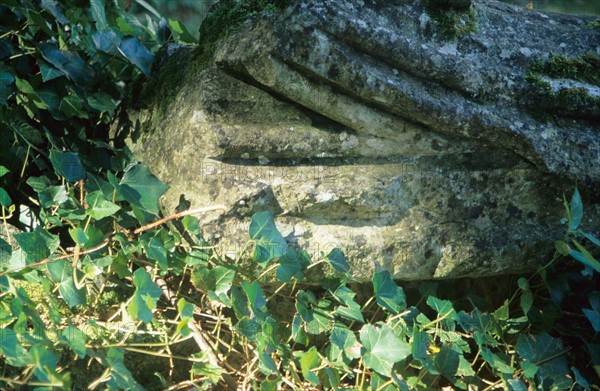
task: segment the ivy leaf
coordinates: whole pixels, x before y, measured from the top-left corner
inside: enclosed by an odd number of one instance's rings
[[[60,260],[52,262],[46,264],[46,267],[49,273],[53,280],[59,283],[67,280],[71,276],[72,272],[72,267],[67,261],[63,260]]]
[[[482,357],[494,370],[504,374],[508,374],[513,375],[514,370],[511,366],[507,364],[506,360],[497,355],[493,353],[489,349],[485,347],[481,347],[480,352]]]
[[[438,319],[442,319],[455,320],[457,315],[454,309],[453,310],[452,302],[448,300],[442,300],[437,298],[433,296],[429,296],[427,300],[427,304],[438,313]]]
[[[344,318],[362,323],[365,322],[361,311],[361,307],[357,302],[351,301],[345,306],[338,306],[334,312]]]
[[[228,306],[231,306],[231,301],[227,295],[227,294],[231,288],[236,272],[235,269],[224,266],[217,266],[210,270],[210,274],[214,283],[213,289],[209,289],[208,294],[209,299],[220,302]]]
[[[600,332],[600,291],[595,291],[588,295],[588,299],[591,305],[591,309],[585,308],[581,309],[591,323],[593,328],[597,333]]]
[[[87,97],[87,101],[91,108],[99,112],[112,112],[116,109],[117,105],[115,101],[108,94],[102,93],[96,93]]]
[[[101,191],[95,191],[88,194],[85,199],[86,202],[89,207],[86,211],[86,214],[97,220],[110,216],[114,214],[121,209],[119,206],[105,199]]]
[[[364,355],[364,360],[365,366],[385,376],[390,376],[391,370],[394,364],[404,359],[410,354],[411,350],[410,345],[395,335],[392,330],[387,324],[381,323],[365,325],[361,330],[360,335],[360,339],[366,351]]]
[[[178,313],[182,319],[187,319],[192,317],[194,313],[195,309],[195,305],[188,302],[183,298],[182,298],[178,300],[177,305]]]
[[[89,117],[79,97],[73,95],[69,95],[62,98],[59,104],[58,108],[60,112],[64,114],[67,118],[71,118],[75,117],[88,119]]]
[[[208,354],[205,352],[201,352],[191,355],[201,361],[194,361],[191,368],[190,373],[199,376],[206,376],[212,384],[216,385],[219,381],[221,377],[222,369],[220,366],[213,365],[210,361]]]
[[[5,328],[0,328],[0,349],[0,354],[4,356],[8,364],[17,367],[22,367],[28,365],[31,361],[30,356],[25,348],[20,344],[14,331],[7,327]]]
[[[64,73],[53,67],[49,65],[44,61],[42,60],[38,60],[38,64],[40,68],[40,72],[44,83],[62,76],[64,76]]]
[[[178,36],[181,41],[187,43],[198,43],[198,41],[191,35],[187,29],[181,22],[176,20],[168,19],[168,24],[171,28]]]
[[[26,255],[26,263],[33,263],[49,257],[58,247],[60,244],[60,239],[56,236],[51,234],[39,226],[34,231],[30,232],[17,233],[13,235],[14,238],[17,242],[22,250]]]
[[[108,31],[97,31],[92,34],[92,39],[95,46],[98,50],[111,55],[116,55],[118,52],[118,48],[121,42],[121,40],[114,31],[110,30]]]
[[[65,329],[64,329],[61,335],[60,340],[67,344],[76,353],[79,358],[84,358],[87,352],[85,344],[86,344],[86,335],[82,331],[75,327],[70,325]]]
[[[277,268],[276,275],[279,280],[285,282],[290,282],[292,278],[296,278],[298,281],[302,280],[304,276],[302,272],[310,263],[311,261],[305,250],[297,250],[292,246],[288,246],[286,254],[279,259],[280,266]]]
[[[420,331],[416,324],[413,327],[412,339],[411,344],[411,353],[414,358],[423,362],[427,359],[428,355],[427,352],[429,345],[430,340],[428,335],[425,331]]]
[[[349,359],[356,359],[360,357],[361,353],[361,345],[358,341],[354,333],[350,330],[343,328],[337,327],[332,330],[329,340],[332,344],[340,348]]]
[[[121,349],[112,347],[110,347],[106,358],[110,372],[111,379],[107,383],[108,389],[117,389],[142,390],[143,388],[136,382],[131,373],[124,364],[124,355]]]
[[[282,236],[275,226],[273,213],[269,211],[264,211],[253,214],[249,230],[250,238],[255,242],[255,248],[253,256],[254,260],[263,266],[272,259],[281,257],[287,253],[287,244]]]
[[[34,367],[34,374],[40,381],[47,382],[51,381],[56,373],[55,369],[59,360],[59,356],[55,353],[47,349],[40,344],[34,344],[31,348],[30,353]]]
[[[583,207],[581,199],[579,192],[576,187],[572,197],[570,207],[571,205],[571,218],[569,221],[569,231],[575,231],[581,224],[583,216]]]
[[[374,292],[378,305],[394,314],[397,314],[406,309],[406,297],[402,288],[397,285],[392,279],[389,271],[383,270],[374,274],[372,279]]]
[[[306,332],[312,334],[318,335],[331,328],[330,322],[331,318],[330,311],[325,311],[319,307],[313,292],[300,290],[295,297],[297,298],[296,305],[297,313],[302,321]]]
[[[575,245],[580,251],[572,250],[569,251],[569,255],[578,261],[589,267],[593,268],[596,272],[600,273],[600,263],[594,258],[590,252],[576,241],[572,240]]]
[[[59,291],[62,297],[70,308],[74,307],[78,305],[85,304],[86,300],[85,292],[82,287],[82,289],[77,289],[74,282],[73,278],[72,276],[60,282],[59,287]]]
[[[344,255],[342,251],[338,248],[334,248],[326,257],[332,267],[338,272],[342,273],[346,273],[349,271],[350,267],[346,260]]]
[[[0,205],[1,205],[5,208],[7,208],[11,206],[12,205],[12,201],[8,193],[2,188],[0,188]]]
[[[58,49],[57,45],[52,43],[40,43],[37,47],[46,61],[47,61],[62,72],[71,80],[81,86],[87,85],[92,81],[94,74],[91,68],[75,53]]]
[[[66,190],[65,186],[50,186],[38,193],[39,200],[41,205],[45,208],[49,208],[55,205],[61,205],[68,201],[69,197]]]
[[[1,165],[0,166],[0,177],[4,176],[5,175],[11,171],[9,170],[5,167]]]
[[[262,289],[260,285],[255,281],[251,283],[248,283],[244,281],[241,285],[243,290],[248,298],[250,306],[254,312],[262,312],[262,309],[266,306],[267,302],[266,298]]]
[[[15,77],[11,73],[5,72],[0,69],[0,105],[7,105],[7,100],[8,98],[14,90],[14,88],[12,85],[15,81]],[[0,40],[0,54],[2,46]]]
[[[433,366],[436,371],[440,374],[446,378],[450,380],[455,376],[459,367],[460,356],[458,352],[454,350],[452,346],[448,344],[443,344],[439,352],[435,356],[433,360]]]
[[[11,257],[12,251],[10,244],[0,237],[0,266],[1,266]],[[0,290],[0,291],[4,291],[5,290]],[[1,284],[0,288],[2,288]]]
[[[536,364],[541,363],[535,375],[541,379],[540,386],[545,389],[547,388],[568,389],[572,384],[566,358],[564,354],[565,350],[560,339],[553,338],[545,332],[537,335],[520,335],[515,346],[516,352],[522,357],[530,363]]]
[[[60,8],[58,4],[55,0],[42,0],[41,3],[42,8],[50,12],[53,17],[61,24],[65,24],[69,23],[69,21],[65,16]]]
[[[133,64],[137,67],[148,77],[151,73],[151,68],[154,58],[151,52],[134,37],[130,36],[123,38],[119,46],[119,52]]]
[[[63,152],[55,150],[50,151],[50,160],[55,171],[59,175],[65,178],[66,181],[72,183],[86,178],[86,172],[77,153],[71,152]]]
[[[335,314],[339,315],[347,319],[364,323],[364,319],[361,310],[361,306],[354,301],[355,293],[343,284],[337,288],[332,294],[336,299],[346,306],[338,306],[335,311]]]
[[[160,198],[167,190],[168,186],[155,177],[144,164],[136,164],[127,170],[118,185],[117,192],[125,200],[131,204],[137,206],[143,210],[158,216],[159,211],[158,202]]]
[[[152,260],[157,261],[161,269],[166,271],[168,269],[167,256],[167,252],[161,239],[156,236],[149,237],[149,235],[144,234],[140,239],[141,242],[148,258]]]
[[[162,293],[161,289],[154,283],[146,270],[141,268],[134,272],[133,279],[136,290],[129,306],[128,307],[128,312],[134,320],[141,320],[145,323],[149,322],[153,319],[152,311],[156,306],[156,304]]]
[[[300,359],[300,364],[303,376],[307,380],[317,387],[321,383],[318,377],[312,370],[318,367],[321,363],[321,359],[317,350],[314,346],[311,349],[303,353]]]
[[[267,375],[270,375],[279,373],[279,369],[278,369],[277,365],[269,353],[261,350],[258,356],[259,364],[259,368],[261,372]]]
[[[107,24],[104,5],[103,0],[90,0],[92,18],[96,23],[96,28],[99,30],[104,30],[107,28]]]

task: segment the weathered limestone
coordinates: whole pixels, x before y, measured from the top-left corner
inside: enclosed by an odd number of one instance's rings
[[[264,15],[252,21],[221,42],[210,67],[202,69],[193,49],[181,49],[162,72],[177,72],[176,77],[162,78],[172,92],[169,99],[142,102],[127,114],[135,128],[128,142],[136,156],[172,187],[164,201],[165,210],[173,210],[181,193],[197,207],[223,203],[229,209],[203,217],[205,238],[231,257],[238,257],[248,238],[248,225],[253,212],[274,210],[277,224],[289,243],[308,249],[314,259],[340,246],[351,263],[353,276],[368,280],[377,264],[390,270],[395,278],[410,280],[499,274],[525,271],[550,258],[554,240],[564,231],[562,194],[570,195],[578,178],[585,201],[585,228],[592,231],[600,226],[597,185],[600,181],[600,116],[594,94],[598,87],[584,81],[574,81],[586,99],[574,99],[568,110],[557,118],[541,118],[531,113],[531,104],[551,108],[555,101],[525,74],[536,59],[548,60],[550,51],[574,57],[590,52],[600,53],[600,31],[586,27],[590,19],[521,10],[492,1],[474,1],[469,15],[475,15],[477,31],[450,39],[429,16],[419,1],[296,1],[280,15]],[[249,263],[249,273],[260,272]]]

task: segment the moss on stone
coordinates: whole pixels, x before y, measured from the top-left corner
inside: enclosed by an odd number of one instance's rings
[[[288,4],[290,0],[224,0],[217,4],[208,14],[201,25],[199,31],[199,50],[201,57],[201,62],[207,64],[209,63],[216,48],[216,44],[220,39],[229,35],[247,20],[263,12],[280,13]]]
[[[597,20],[587,25],[587,27],[594,29],[600,29],[600,19]]]
[[[553,89],[550,83],[544,77],[555,79],[567,79],[589,84],[600,86],[600,57],[592,52],[581,56],[571,58],[563,56],[555,56],[544,62],[536,62],[526,73],[526,80],[533,86],[535,107],[530,109],[530,114],[539,120],[549,120],[548,109],[559,109],[567,111],[572,107],[600,107],[600,98],[590,95],[586,88],[580,87]]]
[[[471,0],[423,0],[424,9],[444,36],[450,39],[467,35],[472,32],[476,32],[476,13],[472,6]]]
[[[536,62],[530,69],[530,74],[542,74],[554,78],[565,78],[590,83],[600,87],[600,57],[592,52],[578,57],[571,58],[564,56],[555,56],[544,62]]]
[[[154,117],[153,121],[160,121],[168,109],[169,103],[175,99],[182,85],[210,65],[217,44],[220,39],[230,34],[251,17],[255,16],[262,12],[279,13],[288,5],[289,0],[223,0],[213,7],[201,25],[199,45],[195,48],[183,48],[177,51],[167,59],[152,79],[148,80],[141,78],[134,83],[131,92],[133,109],[154,107],[153,113]],[[158,55],[166,56],[166,52]]]

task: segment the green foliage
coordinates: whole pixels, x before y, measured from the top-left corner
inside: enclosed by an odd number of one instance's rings
[[[351,265],[340,248],[316,255],[287,243],[270,211],[255,213],[250,224],[248,246],[254,249],[238,256],[256,261],[262,274],[255,279],[203,240],[201,223],[191,210],[161,218],[158,201],[168,188],[146,168],[133,160],[126,148],[107,134],[128,84],[151,73],[152,53],[156,51],[168,25],[176,37],[187,40],[183,26],[172,22],[142,24],[111,2],[43,1],[39,7],[29,0],[13,0],[0,7],[3,23],[0,27],[0,109],[8,137],[0,139],[0,203],[3,219],[19,225],[19,205],[35,210],[35,227],[20,224],[24,231],[0,242],[0,388],[128,389],[235,388],[369,389],[373,390],[466,388],[547,389],[589,388],[598,383],[600,310],[597,252],[600,240],[585,228],[584,203],[578,190],[564,203],[567,217],[564,237],[556,242],[557,256],[535,275],[519,279],[512,293],[499,308],[479,308],[471,302],[449,300],[431,284],[421,294],[398,285],[387,270],[376,271],[369,285],[357,286],[351,279]],[[273,2],[237,2],[235,14],[261,12]],[[324,276],[319,287],[302,284],[310,271]]]

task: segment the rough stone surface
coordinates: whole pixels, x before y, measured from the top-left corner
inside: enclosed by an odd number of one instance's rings
[[[478,31],[453,39],[441,35],[419,1],[294,1],[281,15],[262,15],[221,42],[213,65],[203,70],[193,49],[181,49],[163,69],[176,75],[159,75],[174,93],[167,100],[159,96],[130,110],[117,135],[127,136],[132,151],[172,188],[163,202],[166,211],[173,210],[181,193],[196,207],[225,203],[227,210],[206,215],[203,219],[205,237],[223,253],[236,259],[248,240],[248,224],[253,213],[264,210],[275,211],[277,225],[290,244],[301,246],[316,260],[334,247],[342,248],[352,266],[351,272],[357,279],[369,279],[375,267],[386,267],[396,278],[405,280],[492,275],[527,271],[552,256],[554,240],[564,232],[562,195],[570,196],[577,178],[585,201],[585,228],[593,232],[599,228],[600,132],[597,108],[585,106],[545,122],[534,118],[527,109],[539,98],[524,74],[533,61],[548,59],[551,52],[572,57],[600,50],[600,31],[585,27],[592,19],[529,11],[490,1],[473,1]],[[552,85],[573,85],[595,91],[594,86],[581,82],[558,81]],[[261,273],[249,263],[249,273]]]

